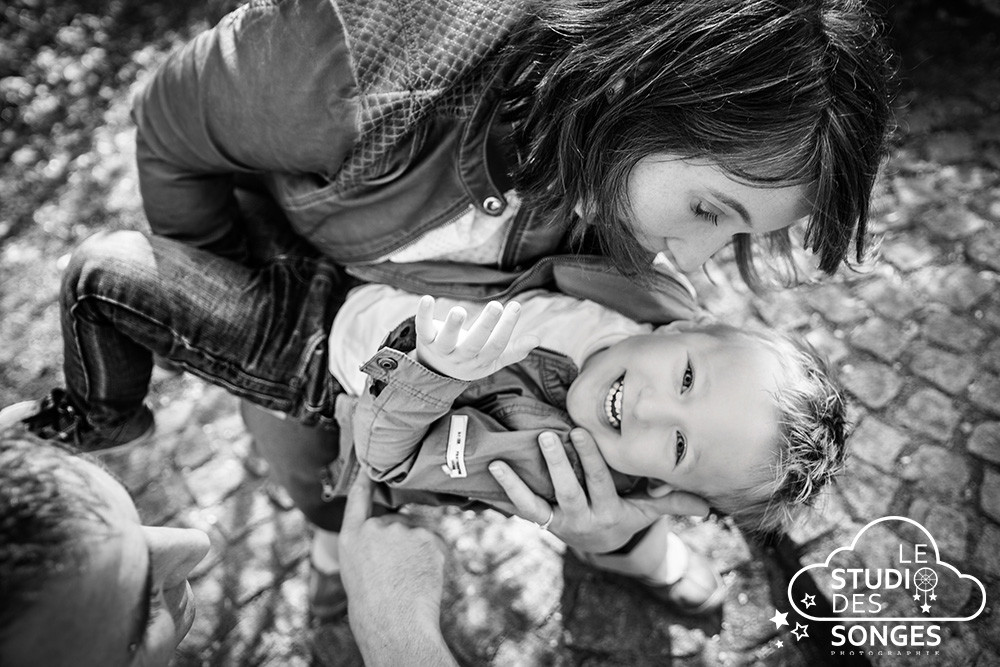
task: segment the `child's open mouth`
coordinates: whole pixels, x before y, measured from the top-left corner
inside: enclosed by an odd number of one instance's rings
[[[620,430],[621,425],[622,405],[624,374],[613,382],[610,387],[604,403],[605,414],[611,427],[616,430]]]

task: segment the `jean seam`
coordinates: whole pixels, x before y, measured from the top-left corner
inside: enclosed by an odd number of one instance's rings
[[[85,295],[77,299],[70,309],[70,315],[73,319],[74,325],[74,331],[79,354],[80,349],[76,324],[79,319],[75,315],[75,311],[87,300],[94,300],[109,304],[127,311],[153,325],[169,332],[172,338],[171,344],[173,349],[178,339],[185,349],[199,355],[215,364],[228,368],[233,368],[231,364],[190,343],[187,339],[179,334],[176,330],[117,300],[97,295]],[[210,375],[190,366],[181,359],[177,363],[193,374],[213,384],[221,385],[228,389],[235,389],[237,394],[241,392],[266,399],[288,401],[287,397],[278,397],[260,392],[230,383],[226,379]],[[288,388],[287,384],[263,378],[258,377],[239,368],[238,373],[268,387],[281,388]],[[89,397],[90,391],[90,380],[87,376],[85,380]],[[85,370],[86,364],[81,364]]]

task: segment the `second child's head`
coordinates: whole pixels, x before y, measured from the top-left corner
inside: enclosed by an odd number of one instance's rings
[[[795,506],[810,502],[830,478],[842,469],[845,457],[846,415],[844,398],[815,352],[775,333],[743,331],[729,326],[680,323],[648,335],[631,337],[590,357],[570,388],[567,405],[574,423],[590,431],[609,466],[619,472],[654,479],[653,492],[672,488],[700,494],[715,508],[731,515],[747,528],[766,531],[783,525]]]

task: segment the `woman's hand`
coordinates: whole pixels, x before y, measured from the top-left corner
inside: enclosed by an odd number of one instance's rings
[[[506,509],[527,520],[543,524],[552,516],[549,526],[550,531],[570,546],[589,553],[605,553],[621,547],[636,533],[664,514],[704,516],[710,510],[706,501],[690,493],[674,491],[658,498],[644,497],[621,498],[616,492],[610,471],[590,434],[585,429],[575,428],[570,434],[584,470],[586,489],[577,479],[558,437],[547,431],[538,438],[555,490],[558,506],[554,507],[531,491],[510,467],[501,461],[490,463],[490,472],[505,491],[512,504]]]
[[[429,295],[420,299],[415,319],[417,339],[416,346],[417,360],[423,365],[439,374],[462,380],[471,381],[484,378],[506,366],[524,359],[538,343],[537,336],[523,335],[512,341],[512,335],[520,313],[520,305],[513,301],[504,306],[497,302],[489,302],[467,332],[462,329],[468,315],[462,307],[452,307],[443,322],[434,319],[435,299]]]

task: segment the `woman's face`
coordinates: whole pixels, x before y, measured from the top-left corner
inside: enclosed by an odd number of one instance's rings
[[[683,272],[697,269],[738,233],[763,234],[788,227],[809,214],[812,209],[807,199],[807,188],[803,185],[769,188],[745,184],[734,180],[719,168],[709,163],[684,160],[667,154],[655,154],[642,159],[633,170],[628,180],[627,189],[635,235],[641,246],[654,253],[664,252]]]

